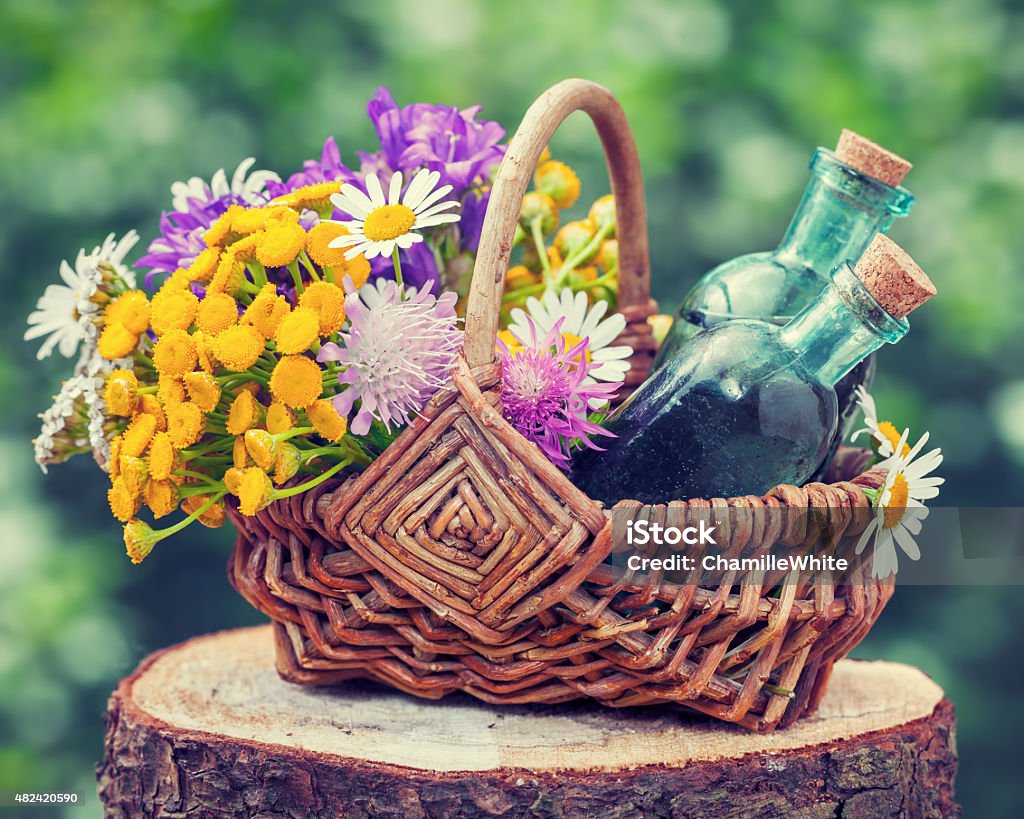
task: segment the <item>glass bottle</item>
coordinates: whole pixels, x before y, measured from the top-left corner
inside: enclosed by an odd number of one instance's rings
[[[747,254],[721,264],[702,277],[683,302],[653,366],[671,366],[680,348],[700,331],[729,318],[753,318],[784,325],[828,284],[830,272],[844,261],[856,262],[876,233],[886,233],[896,217],[908,215],[915,198],[899,184],[911,166],[909,162],[853,132],[844,129],[834,152],[818,147],[810,162],[811,177],[801,202],[779,246],[774,251]],[[854,389],[859,385],[869,386],[874,372],[873,358],[869,358],[837,386],[840,416],[835,443],[844,437],[855,413]]]
[[[910,329],[905,316],[935,293],[930,280],[896,244],[879,234],[855,267],[845,262],[837,267],[827,288],[785,326],[752,319],[733,319],[716,324],[682,348],[672,364],[656,371],[604,424],[618,437],[601,440],[604,451],[584,450],[574,454],[571,480],[591,497],[609,504],[627,498],[655,504],[677,499],[760,495],[778,483],[804,484],[825,458],[838,421],[838,403],[834,386],[864,358],[885,343],[897,343]]]

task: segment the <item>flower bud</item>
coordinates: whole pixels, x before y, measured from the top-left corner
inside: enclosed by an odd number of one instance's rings
[[[524,197],[521,209],[519,223],[525,231],[530,232],[532,223],[539,218],[541,222],[541,231],[546,235],[551,233],[557,228],[559,219],[558,209],[552,197],[538,192],[530,192]]]

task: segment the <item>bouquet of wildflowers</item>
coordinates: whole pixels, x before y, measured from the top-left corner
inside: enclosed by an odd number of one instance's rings
[[[287,181],[245,159],[230,178],[221,170],[208,182],[197,177],[172,185],[172,202],[145,254],[131,265],[126,260],[139,238],[134,230],[60,265],[62,284],[50,285],[31,315],[26,339],[43,339],[38,358],[57,353],[78,363],[43,418],[34,453],[41,468],[89,451],[109,477],[108,501],[113,515],[124,524],[124,543],[132,562],[142,561],[159,541],[195,522],[216,527],[225,523],[227,503],[249,517],[276,500],[299,494],[346,470],[360,470],[373,461],[447,380],[462,341],[459,325],[493,175],[504,153],[504,131],[497,123],[477,119],[478,110],[419,104],[399,107],[384,88],[367,105],[380,142],[377,151],[359,154],[358,171],[345,166],[333,137]],[[580,181],[568,166],[546,157],[523,204],[517,263],[509,272],[498,354],[502,362],[504,415],[555,463],[567,467],[573,449],[604,433],[599,415],[625,377],[630,348],[611,344],[626,325],[621,315],[604,316],[615,300],[617,269],[614,204],[609,196],[595,202],[587,217],[558,228],[560,212],[576,203]],[[178,521],[158,529],[150,523],[178,512]]]

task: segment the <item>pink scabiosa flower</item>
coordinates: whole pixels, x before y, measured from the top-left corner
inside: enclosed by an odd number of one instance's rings
[[[586,337],[568,348],[560,327],[565,319],[558,320],[543,337],[538,339],[536,326],[531,318],[526,317],[529,339],[510,334],[517,344],[510,346],[499,336],[497,348],[503,374],[502,401],[504,416],[523,436],[537,444],[548,459],[561,468],[567,469],[571,459],[570,448],[575,442],[599,450],[590,439],[591,434],[614,438],[614,434],[588,419],[591,405],[598,406],[608,401],[623,383],[597,383],[587,377],[594,364],[588,361]]]
[[[410,414],[419,412],[434,393],[445,384],[456,353],[462,347],[462,332],[458,329],[455,308],[457,294],[448,291],[439,297],[432,295],[430,285],[421,290],[399,287],[395,281],[380,279],[347,296],[344,307],[350,328],[340,334],[341,344],[327,343],[321,347],[317,361],[336,361],[344,368],[337,378],[344,389],[332,400],[340,416],[347,417],[358,400],[360,407],[349,425],[353,434],[365,435],[375,418],[387,426],[406,424]]]

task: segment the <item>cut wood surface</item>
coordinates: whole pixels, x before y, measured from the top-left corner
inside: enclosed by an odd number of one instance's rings
[[[750,816],[959,816],[951,788],[955,769],[952,708],[938,686],[917,669],[894,663],[840,661],[818,712],[785,730],[763,735],[666,707],[616,710],[581,701],[558,706],[491,706],[461,694],[438,702],[412,698],[375,684],[355,681],[320,689],[285,684],[275,673],[272,629],[262,626],[202,636],[149,657],[113,694],[108,711],[105,758],[98,768],[101,795],[109,816],[436,816]]]

